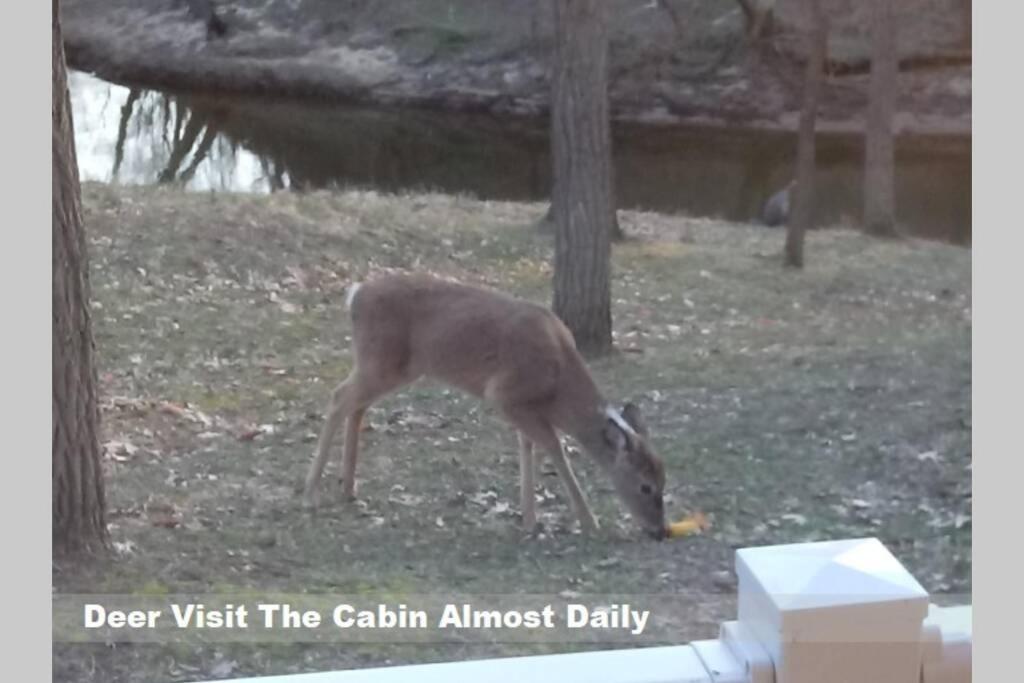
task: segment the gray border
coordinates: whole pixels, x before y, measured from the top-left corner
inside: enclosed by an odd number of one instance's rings
[[[1020,493],[1020,425],[1022,421],[1017,383],[1024,374],[1020,353],[1023,340],[1020,326],[1021,252],[1024,242],[1019,231],[1020,212],[1010,205],[1021,201],[1020,176],[1015,157],[1020,151],[1021,98],[1018,89],[1006,87],[1019,53],[1021,8],[1010,3],[982,2],[974,13],[973,57],[978,68],[973,69],[974,120],[973,163],[973,275],[974,317],[972,390],[973,448],[979,466],[974,472],[974,548],[973,575],[974,600],[984,617],[979,628],[976,620],[973,656],[975,680],[994,680],[1017,668],[1019,621],[1013,611],[1013,586],[1020,584],[1019,570],[1014,564],[1018,549],[1008,540],[1020,535],[1015,529]]]
[[[49,413],[45,412],[44,378],[51,368],[45,362],[49,352],[44,327],[50,308],[48,293],[52,285],[43,265],[51,249],[44,212],[50,198],[51,184],[46,182],[47,159],[42,156],[42,138],[47,123],[42,105],[50,87],[50,48],[45,41],[49,31],[50,2],[4,3],[0,25],[5,28],[0,55],[8,104],[4,114],[4,161],[2,175],[5,203],[14,206],[5,211],[4,235],[7,245],[0,289],[3,293],[4,327],[2,358],[6,359],[3,403],[4,453],[9,466],[0,511],[5,524],[7,556],[3,566],[5,597],[2,641],[11,655],[4,663],[5,677],[12,680],[42,680],[52,670],[50,588],[50,462],[42,454],[42,440],[49,431]]]

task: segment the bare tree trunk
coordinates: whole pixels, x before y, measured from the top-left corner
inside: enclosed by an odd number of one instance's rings
[[[894,0],[872,0],[872,22],[873,44],[868,108],[865,137],[864,228],[867,233],[882,236],[896,236],[895,215],[894,149],[892,121],[896,95],[898,68],[896,14],[894,10]]]
[[[968,50],[972,50],[972,0],[960,0],[962,30],[961,45]]]
[[[112,181],[116,181],[123,158],[128,126],[134,111],[134,106],[140,95],[140,90],[137,88],[132,88],[125,103],[122,107],[119,121],[118,132],[115,144],[115,156],[111,177]]]
[[[54,547],[58,550],[86,550],[100,548],[106,544],[105,502],[98,429],[98,413],[94,351],[89,304],[88,260],[80,207],[80,190],[57,0],[53,0],[52,128],[53,132],[52,183],[53,222],[52,227],[52,389],[52,530]]]
[[[610,249],[615,220],[611,163],[611,148],[607,88],[608,37],[605,0],[554,0],[556,44],[552,105],[552,143],[555,196],[552,203],[556,225],[553,309],[572,331],[581,350],[592,354],[609,352],[612,348],[610,293]]]
[[[191,111],[182,136],[177,139],[169,156],[166,167],[158,175],[158,183],[169,183],[176,180],[180,167],[196,142],[205,126],[205,118],[201,116],[195,111]],[[179,112],[182,108],[182,104],[178,103]]]
[[[774,0],[737,0],[743,13],[747,36],[753,40],[757,40],[770,34],[774,28]]]
[[[804,236],[811,223],[815,196],[815,162],[816,146],[815,135],[816,119],[828,42],[828,20],[822,9],[821,0],[804,0],[809,23],[807,31],[808,54],[805,75],[804,95],[799,125],[797,157],[797,176],[793,194],[792,209],[789,215],[785,248],[785,265],[793,267],[802,267],[804,262]]]
[[[212,124],[207,124],[203,136],[198,145],[189,166],[179,174],[179,180],[183,183],[188,183],[194,176],[200,164],[207,158],[216,138],[217,132]]]

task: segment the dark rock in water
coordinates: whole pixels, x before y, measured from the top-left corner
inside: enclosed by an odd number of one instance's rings
[[[761,220],[764,225],[771,227],[778,227],[786,224],[790,209],[792,189],[795,185],[795,179],[774,194],[766,201],[761,213]]]

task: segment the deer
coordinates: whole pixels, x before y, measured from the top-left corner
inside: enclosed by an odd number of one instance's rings
[[[523,527],[531,533],[537,526],[535,503],[536,447],[546,454],[561,480],[583,533],[593,533],[599,528],[561,444],[560,433],[570,435],[610,478],[615,492],[644,533],[660,541],[667,535],[663,497],[665,483],[664,464],[648,444],[648,430],[636,405],[628,403],[619,411],[604,398],[577,348],[572,333],[550,309],[494,290],[420,273],[389,272],[349,286],[346,298],[352,325],[351,344],[353,363],[350,375],[333,389],[313,460],[304,483],[303,498],[306,508],[316,509],[318,488],[334,435],[347,420],[340,465],[340,483],[342,500],[354,500],[360,434],[365,413],[376,400],[425,376],[486,401],[518,432],[520,509]]]

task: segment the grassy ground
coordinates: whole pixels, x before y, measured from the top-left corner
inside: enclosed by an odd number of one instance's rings
[[[343,288],[378,267],[427,268],[548,302],[551,241],[531,227],[545,207],[432,195],[398,197],[356,192],[248,196],[187,194],[174,190],[86,185],[83,199],[91,244],[95,334],[99,356],[113,541],[117,549],[108,560],[55,567],[56,591],[117,593],[266,591],[324,593],[492,593],[671,594],[681,607],[666,618],[678,641],[714,636],[718,622],[733,616],[732,550],[745,545],[878,535],[931,592],[970,592],[970,334],[970,251],[937,243],[876,241],[844,229],[815,232],[808,241],[808,267],[800,273],[779,266],[782,233],[755,227],[629,211],[621,220],[631,238],[614,253],[614,320],[620,354],[592,364],[608,396],[641,404],[667,467],[671,518],[698,508],[712,517],[713,527],[703,536],[659,544],[645,540],[630,526],[600,473],[579,454],[575,466],[605,529],[593,539],[577,535],[557,478],[545,476],[544,535],[527,538],[516,529],[517,465],[514,434],[485,406],[445,388],[422,383],[377,404],[364,443],[359,506],[329,505],[314,517],[303,512],[295,494],[308,465],[327,393],[349,368]],[[496,644],[436,646],[54,646],[55,681],[166,681],[519,653],[537,648]]]

